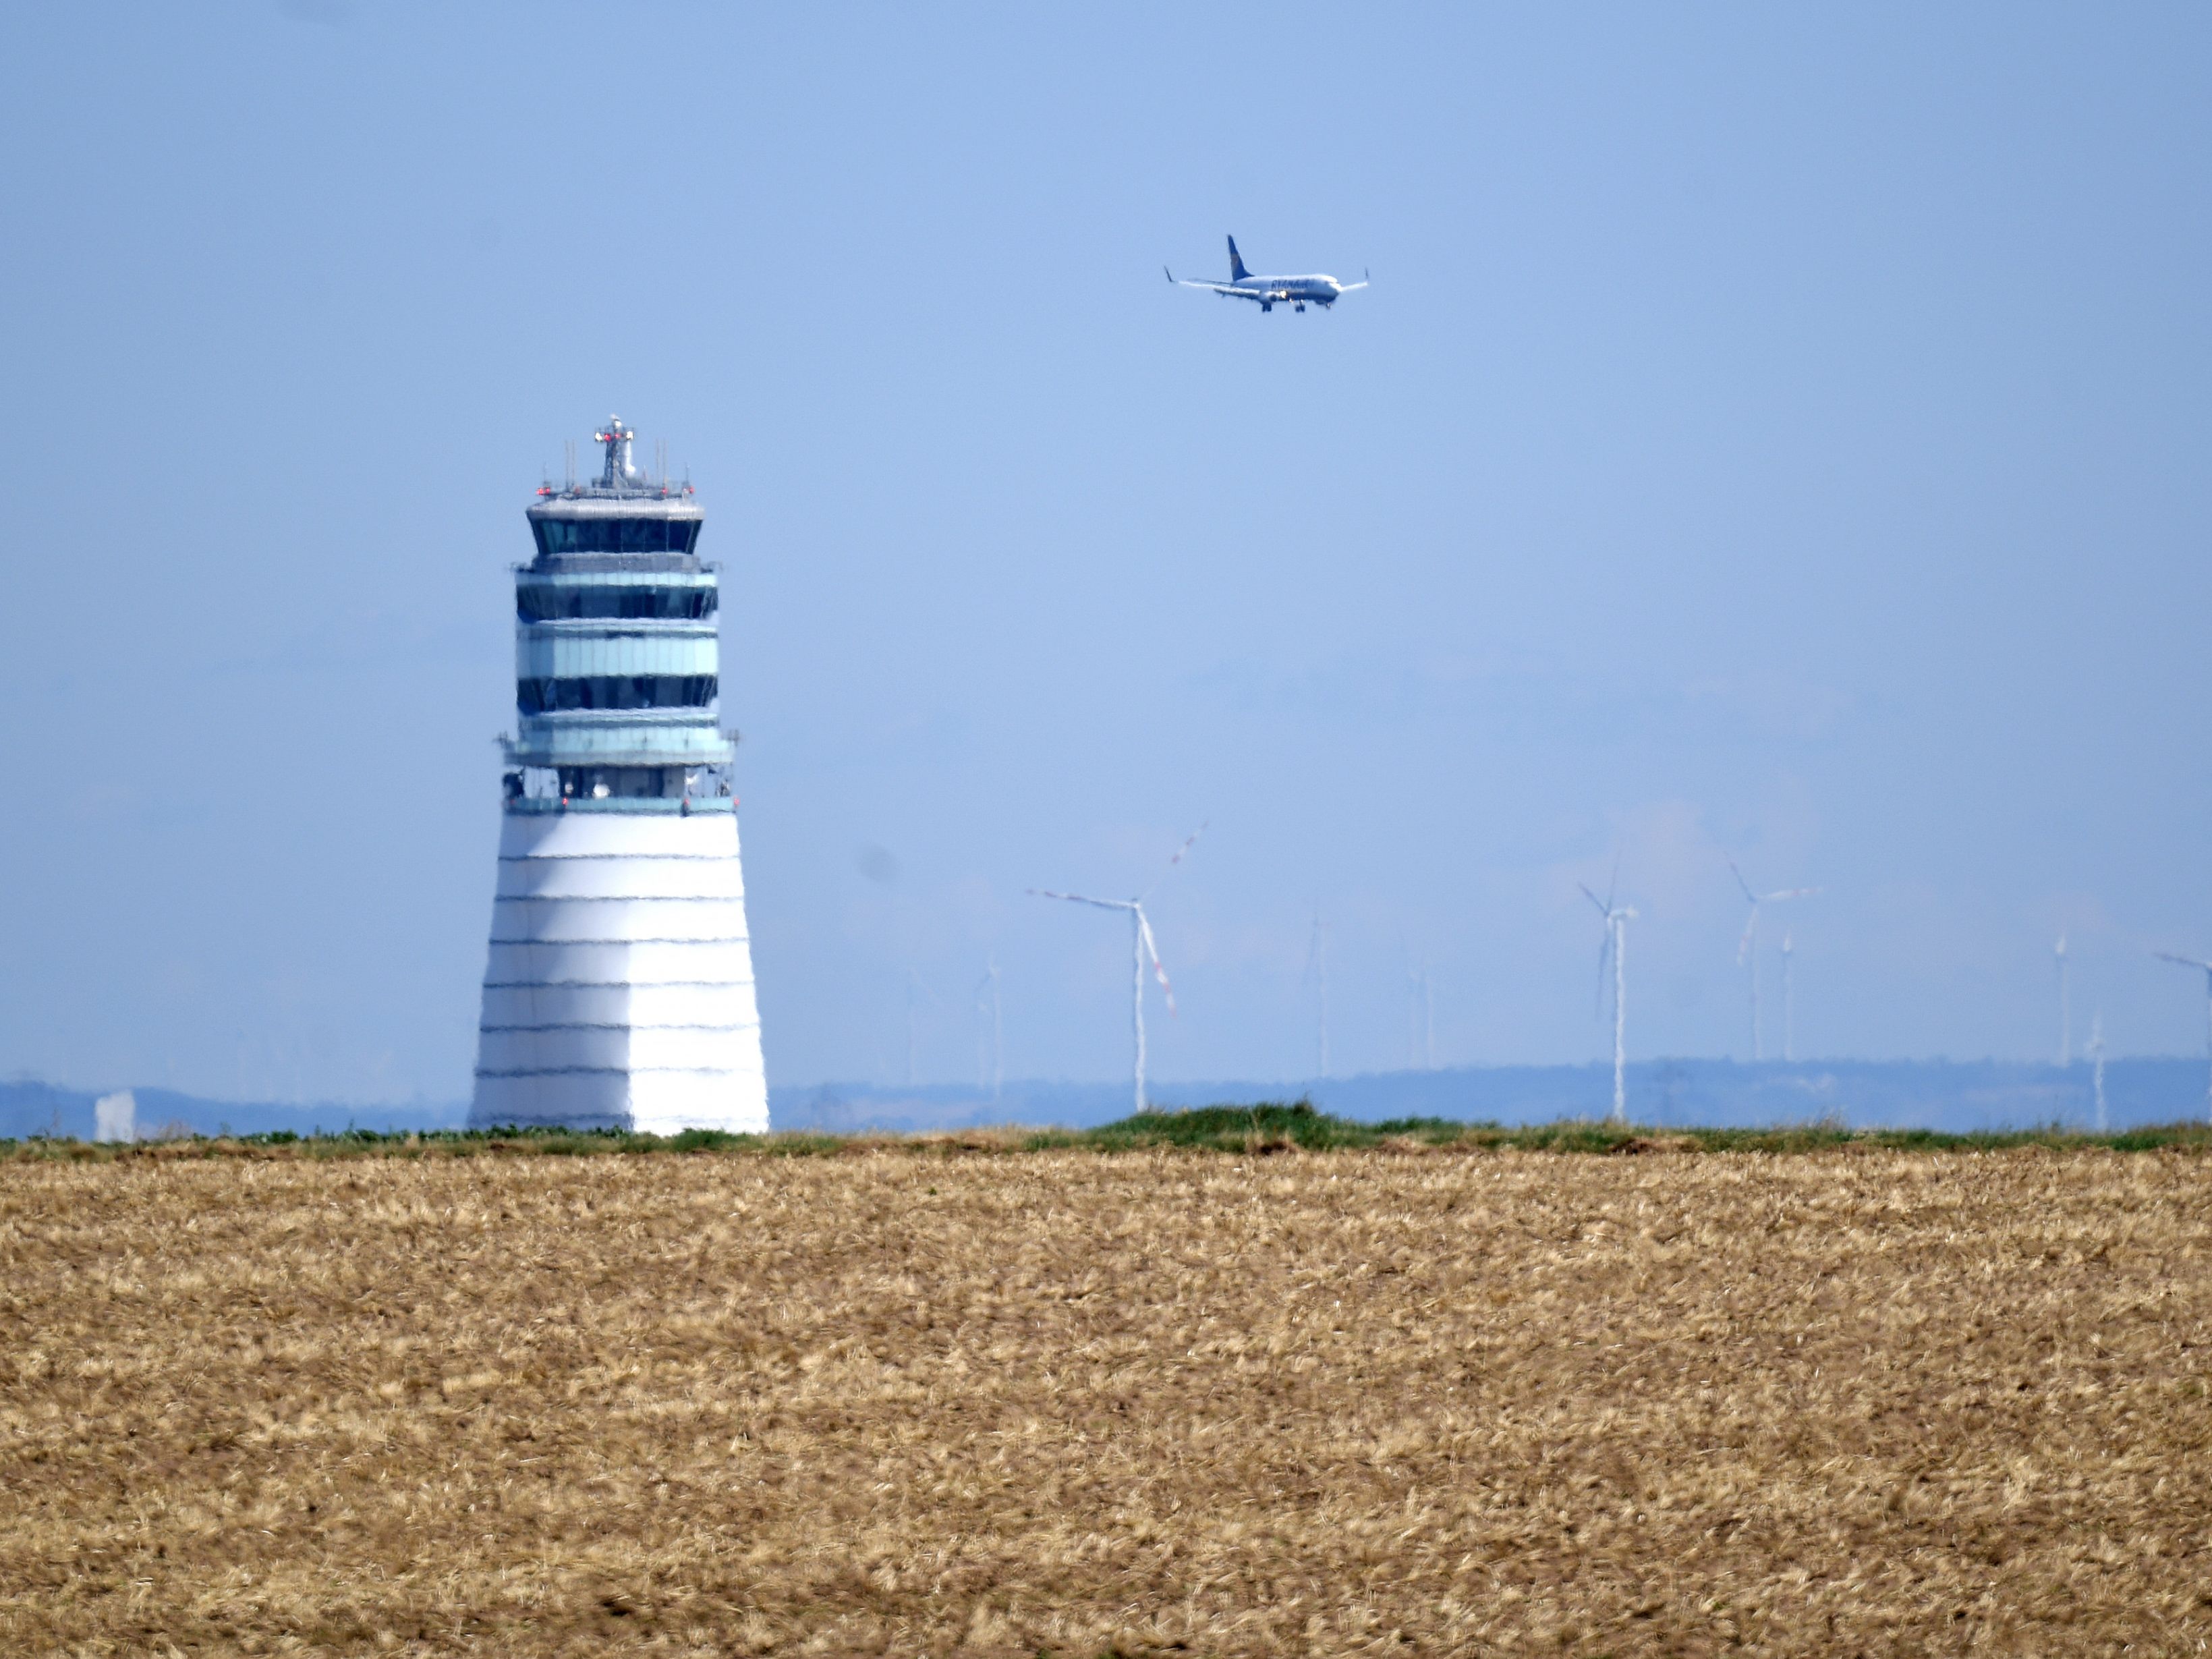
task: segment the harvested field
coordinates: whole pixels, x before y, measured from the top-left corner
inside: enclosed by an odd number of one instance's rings
[[[325,1652],[1464,1653],[2197,1653],[2212,1634],[2212,1159],[2178,1153],[1847,1152],[1601,1157],[1412,1149],[1250,1155],[1178,1152],[257,1158],[0,1163],[0,1650],[11,1653]]]

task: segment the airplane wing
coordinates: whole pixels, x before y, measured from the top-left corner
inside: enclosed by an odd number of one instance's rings
[[[1282,295],[1232,284],[1211,283],[1189,279],[1174,279],[1177,284],[1246,299],[1274,301],[1285,298]]]

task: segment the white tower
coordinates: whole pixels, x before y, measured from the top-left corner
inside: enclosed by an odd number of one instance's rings
[[[632,432],[615,418],[597,436],[606,453],[596,483],[543,488],[528,512],[537,556],[516,571],[519,738],[506,742],[505,802],[471,1123],[620,1127],[665,1134],[694,1127],[762,1133],[768,1127],[767,1097],[731,781],[732,744],[719,729],[718,570],[696,553],[703,516],[689,487],[647,477],[631,462]]]

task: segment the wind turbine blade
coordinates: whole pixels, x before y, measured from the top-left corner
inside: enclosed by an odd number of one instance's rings
[[[1310,938],[1309,951],[1301,976],[1300,985],[1302,989],[1315,979],[1317,965],[1321,960],[1323,945],[1324,924],[1316,914]]]
[[[1765,896],[1765,902],[1774,902],[1816,896],[1824,890],[1816,887],[1779,890]]]
[[[1601,915],[1610,915],[1610,906],[1606,902],[1599,900],[1592,890],[1585,884],[1577,882],[1577,886],[1597,908]]]
[[[1155,975],[1164,993],[1167,1008],[1172,1018],[1177,1012],[1172,988],[1160,959],[1148,921],[1140,908],[1137,912],[1139,934]]]
[[[2178,964],[2212,972],[2212,963],[2174,953],[2160,951],[2155,951],[2151,953],[2157,958]]]
[[[1186,839],[1168,860],[1167,869],[1163,871],[1160,877],[1145,889],[1138,902],[1149,897],[1156,891],[1167,874],[1181,863],[1208,827],[1208,823],[1202,823],[1197,830]]]
[[[1597,967],[1597,979],[1594,1006],[1594,1017],[1602,1017],[1607,979],[1607,969],[1609,963],[1613,940],[1613,931],[1609,920],[1602,939]]]
[[[1732,857],[1728,860],[1729,866],[1747,901],[1755,906],[1759,902],[1758,896],[1750,888],[1735,860]]]
[[[1620,860],[1617,854],[1612,871],[1608,884],[1608,891],[1603,908],[1608,916],[1612,913],[1617,895]]]
[[[1738,955],[1739,966],[1745,962],[1752,945],[1758,915],[1757,901],[1754,900],[1751,916],[1740,939]]]
[[[1047,890],[1027,890],[1031,896],[1084,903],[1100,908],[1126,911],[1136,908],[1133,902],[1125,900],[1110,900]]]

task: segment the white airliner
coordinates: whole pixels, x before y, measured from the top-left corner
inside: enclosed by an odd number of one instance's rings
[[[1171,283],[1212,291],[1224,297],[1237,297],[1258,302],[1263,313],[1271,311],[1275,303],[1288,303],[1294,311],[1303,312],[1309,303],[1328,309],[1344,294],[1369,286],[1364,272],[1361,282],[1345,285],[1328,275],[1255,276],[1246,270],[1232,235],[1227,238],[1231,280],[1224,283],[1173,278],[1171,270],[1164,270]]]

